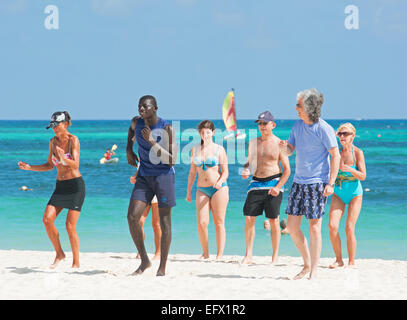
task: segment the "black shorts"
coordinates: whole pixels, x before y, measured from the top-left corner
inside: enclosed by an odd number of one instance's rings
[[[243,210],[245,216],[258,216],[263,214],[263,210],[265,212],[265,216],[270,219],[275,219],[279,217],[280,211],[281,201],[282,203],[283,192],[280,192],[278,196],[274,197],[274,196],[268,194],[268,190],[252,190],[248,192],[247,196]]]
[[[85,198],[85,185],[84,181],[81,176],[73,179],[65,180],[57,180],[55,189],[47,205],[51,205],[55,207],[66,208],[72,210],[81,211],[82,206]]]

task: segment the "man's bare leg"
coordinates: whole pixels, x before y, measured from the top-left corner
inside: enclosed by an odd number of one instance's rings
[[[151,263],[148,256],[144,245],[143,232],[142,228],[139,222],[142,215],[147,205],[146,203],[138,200],[130,200],[127,217],[128,221],[129,229],[133,240],[136,246],[141,259],[141,263],[139,267],[132,275],[138,275],[143,273],[147,268],[151,267]]]
[[[166,264],[169,252],[171,241],[172,236],[171,223],[171,207],[163,207],[159,209],[160,223],[162,233],[161,240],[161,255],[160,264],[156,276],[164,276],[165,274]]]
[[[245,223],[245,232],[246,250],[246,254],[241,263],[244,264],[252,264],[253,262],[253,244],[255,236],[255,226],[256,218],[258,217],[246,216]]]
[[[309,251],[306,239],[300,228],[301,226],[302,216],[298,216],[288,215],[287,222],[287,228],[292,239],[295,245],[299,251],[302,257],[304,262],[304,266],[300,273],[299,273],[292,279],[297,280],[302,278],[311,271],[311,260]]]
[[[310,239],[310,246],[311,266],[311,270],[310,274],[309,279],[313,279],[316,278],[317,270],[320,258],[322,246],[321,228],[322,222],[322,218],[318,219],[309,219]]]
[[[271,228],[271,239],[273,251],[272,260],[272,264],[276,264],[278,262],[279,242],[280,244],[281,235],[279,218],[278,217],[275,219],[269,219]]]

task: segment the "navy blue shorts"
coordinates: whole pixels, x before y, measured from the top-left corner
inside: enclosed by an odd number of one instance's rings
[[[307,219],[321,219],[325,212],[325,206],[327,201],[327,197],[323,196],[324,189],[326,185],[325,183],[303,184],[299,184],[294,182],[291,189],[286,210],[286,214],[291,215],[297,216],[301,216],[305,215]]]
[[[159,207],[173,207],[176,205],[175,196],[175,175],[171,175],[149,176],[137,176],[136,181],[131,196],[130,200],[137,200],[145,202],[150,204],[155,194],[157,197]]]

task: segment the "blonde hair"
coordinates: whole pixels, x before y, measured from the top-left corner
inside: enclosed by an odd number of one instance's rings
[[[341,124],[337,130],[337,132],[340,132],[342,128],[343,129],[347,129],[355,135],[356,135],[356,130],[354,126],[349,122],[346,123],[342,124]]]

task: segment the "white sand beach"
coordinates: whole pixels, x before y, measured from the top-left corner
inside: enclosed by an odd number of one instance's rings
[[[67,259],[61,262],[55,270],[48,269],[54,258],[54,252],[0,250],[0,299],[113,299],[191,300],[195,299],[210,300],[225,299],[229,300],[308,299],[407,299],[407,261],[368,259],[356,259],[357,268],[341,268],[332,270],[327,267],[333,262],[333,258],[321,258],[318,279],[310,281],[306,278],[299,280],[289,280],[302,269],[302,260],[298,257],[281,256],[277,265],[271,265],[271,257],[254,257],[255,264],[247,266],[240,265],[243,256],[226,256],[223,262],[207,261],[200,261],[198,255],[170,254],[165,277],[155,277],[159,262],[153,260],[153,266],[137,277],[129,275],[137,269],[140,262],[134,253],[80,253],[81,269],[71,269],[72,255],[66,251]]]

